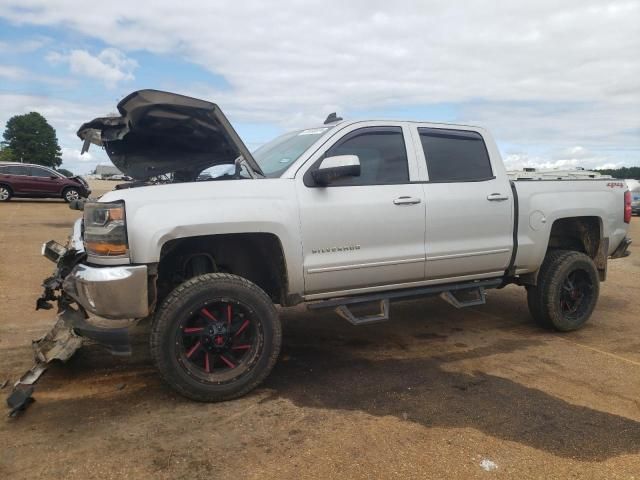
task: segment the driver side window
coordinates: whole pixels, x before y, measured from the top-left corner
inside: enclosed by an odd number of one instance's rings
[[[361,168],[360,176],[354,177],[344,177],[331,182],[328,186],[346,186],[400,184],[409,183],[409,174],[407,154],[403,135],[401,127],[365,127],[349,133],[327,151],[323,158],[341,155],[354,155],[358,156]],[[318,163],[313,167],[317,167]]]

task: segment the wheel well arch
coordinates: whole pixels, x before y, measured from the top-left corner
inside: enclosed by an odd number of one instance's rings
[[[581,217],[568,217],[556,219],[551,226],[548,245],[548,249],[560,249],[580,251],[595,259],[603,239],[602,234],[602,222],[599,216],[583,216]]]
[[[274,303],[287,305],[288,281],[286,263],[284,252],[280,239],[274,233],[258,232],[247,233],[218,234],[172,239],[162,245],[157,273],[157,301],[159,302],[179,284],[197,275],[216,272],[231,273],[242,277],[254,283],[267,293]]]
[[[13,195],[14,191],[10,185],[6,183],[2,182],[0,182],[0,186],[1,185],[5,187],[6,187]]]
[[[604,281],[606,277],[608,250],[608,239],[603,236],[603,230],[602,219],[597,216],[580,216],[578,217],[567,217],[554,220],[550,232],[547,251],[560,249],[577,251],[585,254],[593,260],[599,273],[600,280]]]

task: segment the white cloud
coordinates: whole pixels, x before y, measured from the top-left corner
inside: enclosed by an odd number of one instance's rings
[[[78,163],[89,163],[93,164],[95,160],[94,156],[90,152],[86,152],[83,154],[81,154],[81,149],[77,148],[62,147],[62,159],[65,164]]]
[[[528,167],[550,169],[554,168],[559,169],[571,169],[579,167],[586,169],[594,169],[617,168],[623,166],[624,162],[619,162],[612,161],[610,157],[601,155],[591,151],[581,146],[574,146],[558,151],[553,151],[544,155],[530,155],[524,152],[510,152],[503,159],[507,169],[512,170],[519,170]]]
[[[619,163],[606,163],[599,165],[598,165],[594,168],[599,169],[615,169],[620,167],[623,166],[622,163],[618,162]]]
[[[8,42],[0,41],[0,53],[11,54],[17,54],[30,53],[40,49],[52,41],[49,37],[41,36],[36,36],[36,37],[24,40]]]
[[[50,52],[45,58],[52,64],[64,63],[68,64],[72,73],[97,79],[104,83],[108,88],[113,88],[120,82],[134,79],[133,71],[139,66],[136,61],[127,57],[124,53],[117,49],[113,48],[106,48],[100,52],[97,56],[94,56],[86,50],[73,50],[67,54],[62,54],[58,52]]]
[[[10,80],[18,80],[25,77],[28,74],[25,70],[19,67],[8,65],[0,65],[0,78],[4,78]]]
[[[253,101],[252,109],[295,109],[311,114],[326,104],[360,107],[372,104],[467,101],[478,97],[490,100],[606,100],[631,98],[638,102],[637,80],[640,70],[637,54],[640,44],[636,29],[640,19],[640,6],[637,1],[610,2],[605,7],[600,0],[588,0],[521,2],[506,2],[492,7],[484,2],[468,2],[463,5],[447,2],[412,2],[404,8],[379,1],[351,1],[334,8],[292,1],[275,9],[261,1],[245,2],[202,2],[158,0],[152,8],[136,8],[128,2],[114,1],[88,12],[81,0],[53,4],[46,0],[6,0],[0,14],[12,20],[43,25],[64,25],[122,49],[177,53],[226,78],[234,88],[234,98]]]
[[[73,79],[66,77],[57,77],[46,75],[36,75],[20,67],[11,65],[0,65],[0,78],[12,81],[16,81],[21,80],[23,83],[30,82],[50,85],[53,86],[59,86],[68,87],[72,86],[75,82]]]
[[[116,0],[102,4],[100,9],[87,9],[85,1],[4,0],[0,6],[0,16],[22,24],[61,27],[99,40],[114,48],[95,56],[82,49],[52,56],[68,63],[75,73],[99,79],[110,88],[131,79],[136,66],[123,52],[147,51],[181,57],[225,78],[229,89],[216,89],[206,85],[181,85],[182,92],[215,100],[235,120],[271,123],[290,128],[321,122],[329,111],[343,112],[391,107],[448,103],[458,105],[455,121],[481,124],[491,130],[502,144],[516,145],[527,157],[516,161],[549,164],[577,160],[590,165],[610,163],[640,164],[640,89],[636,80],[640,77],[640,2],[636,0],[539,0],[535,2],[480,2],[410,1],[399,5],[379,0],[354,0],[337,5],[283,0],[277,7],[259,0],[240,2],[213,2],[156,0],[150,8]],[[577,145],[594,153],[587,157],[562,152]],[[617,149],[634,153],[618,158],[612,152]],[[170,81],[174,72],[166,71],[161,76]],[[555,153],[531,153],[543,150]]]

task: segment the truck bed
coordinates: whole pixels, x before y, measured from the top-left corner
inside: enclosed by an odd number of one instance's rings
[[[602,237],[609,240],[608,253],[609,256],[626,235],[623,219],[624,213],[624,194],[626,187],[625,181],[615,180],[608,176],[601,176],[593,178],[572,178],[564,175],[562,178],[520,178],[511,182],[516,201],[514,205],[517,238],[516,255],[514,264],[517,274],[531,272],[538,269],[545,255],[554,223],[565,218],[592,217],[602,230]]]

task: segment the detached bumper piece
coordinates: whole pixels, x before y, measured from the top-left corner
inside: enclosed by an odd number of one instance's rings
[[[33,402],[33,386],[47,369],[50,362],[57,360],[65,362],[79,349],[83,342],[81,338],[74,333],[72,325],[74,318],[82,318],[82,312],[70,309],[61,314],[53,328],[43,337],[32,342],[35,361],[33,367],[22,376],[14,385],[13,390],[6,400],[10,409],[9,416],[16,416]]]
[[[43,337],[32,342],[35,364],[14,385],[13,390],[6,400],[10,409],[9,416],[16,416],[33,402],[33,386],[48,368],[51,362],[56,361],[66,362],[83,344],[85,339],[92,340],[106,348],[114,355],[131,355],[129,328],[103,328],[90,324],[86,321],[84,311],[67,306],[63,312],[59,315],[53,328]]]
[[[625,237],[621,242],[614,252],[611,254],[610,258],[613,259],[622,258],[630,255],[630,251],[628,249],[632,242],[631,238]]]

